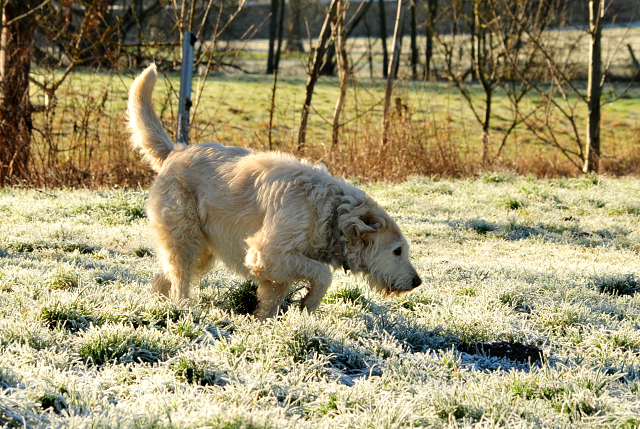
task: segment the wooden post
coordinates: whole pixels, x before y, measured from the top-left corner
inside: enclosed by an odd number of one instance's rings
[[[176,142],[181,143],[188,144],[189,112],[192,104],[191,95],[193,72],[194,46],[196,39],[195,33],[186,30],[183,37],[183,44],[181,70],[181,75],[179,99],[179,105],[176,135]]]

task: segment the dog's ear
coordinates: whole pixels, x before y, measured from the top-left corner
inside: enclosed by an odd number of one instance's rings
[[[348,241],[352,242],[357,239],[360,239],[369,234],[377,232],[384,228],[386,224],[383,218],[375,212],[375,209],[366,203],[364,203],[357,206],[353,207],[349,211],[345,211],[341,223],[341,229]]]
[[[365,227],[361,232],[361,234],[376,232],[380,230],[384,225],[384,221],[381,217],[376,215],[372,210],[368,210],[365,214],[360,217],[360,219],[365,226]]]

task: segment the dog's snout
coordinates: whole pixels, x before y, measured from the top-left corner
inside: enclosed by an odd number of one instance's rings
[[[416,288],[422,284],[422,281],[420,277],[418,276],[414,276],[412,280],[412,284],[413,288]]]

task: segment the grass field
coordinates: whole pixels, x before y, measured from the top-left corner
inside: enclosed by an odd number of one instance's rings
[[[496,174],[462,181],[436,181],[415,177],[401,184],[376,184],[363,187],[395,217],[412,244],[412,259],[425,283],[404,296],[388,298],[371,293],[358,278],[338,273],[317,315],[301,315],[294,300],[282,318],[261,324],[245,313],[252,304],[249,284],[222,269],[213,271],[195,289],[195,303],[188,309],[149,295],[150,279],[158,267],[147,239],[144,190],[28,190],[6,187],[0,193],[0,427],[148,428],[413,427],[555,427],[559,428],[636,427],[640,424],[640,197],[640,180],[590,177],[544,181]],[[501,357],[498,346],[508,343],[544,353],[541,364],[535,352],[520,360]]]

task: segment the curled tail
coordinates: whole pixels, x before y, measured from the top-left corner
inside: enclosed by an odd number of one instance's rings
[[[131,143],[134,148],[140,151],[142,157],[151,167],[156,172],[160,171],[164,161],[174,149],[182,149],[183,145],[175,145],[164,128],[160,120],[153,109],[152,100],[152,94],[157,78],[156,65],[152,64],[143,71],[135,80],[130,89],[127,114]]]

